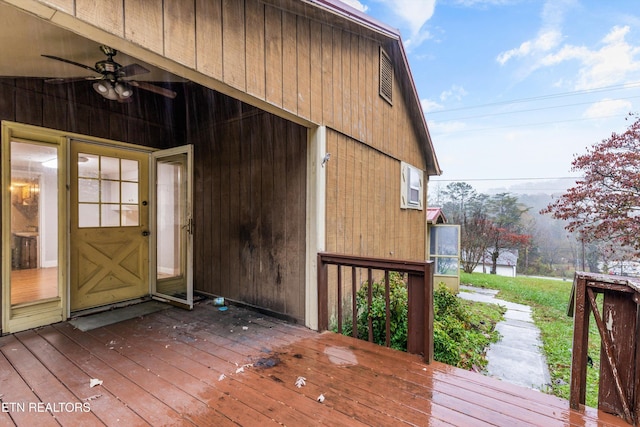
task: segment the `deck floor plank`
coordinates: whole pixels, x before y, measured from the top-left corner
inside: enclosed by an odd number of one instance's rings
[[[239,366],[248,365],[271,352],[270,348],[274,345],[278,346],[284,343],[274,340],[274,329],[266,329],[255,339],[247,339],[247,331],[256,329],[252,326],[245,330],[241,329],[243,325],[253,325],[245,319],[241,320],[232,316],[222,315],[215,323],[216,328],[211,328],[211,323],[200,321],[198,317],[190,317],[188,312],[178,318],[170,318],[170,312],[168,317],[163,319],[154,318],[170,325],[176,321],[183,320],[182,326],[176,326],[176,329],[184,328],[184,341],[205,351],[210,352],[220,353],[229,360],[236,360],[234,368],[225,374],[236,381],[244,384],[253,389],[245,391],[253,394],[251,401],[264,400],[265,395],[264,391],[269,390],[268,398],[278,403],[289,407],[289,411],[299,411],[304,414],[302,419],[278,419],[286,425],[303,423],[313,425],[320,423],[330,423],[334,425],[357,425],[354,419],[339,412],[329,412],[327,419],[322,410],[318,412],[318,403],[314,399],[301,399],[300,393],[292,393],[280,387],[271,379],[263,376],[253,377],[251,381],[247,380],[247,375],[234,375],[235,371]],[[226,389],[227,385],[222,381],[217,387],[229,392],[235,391],[239,385],[232,383],[228,386],[233,388]],[[270,405],[268,414],[270,414],[279,406]],[[219,348],[220,343],[224,343],[224,348]],[[244,373],[251,371],[248,366]],[[247,314],[251,311],[242,311]],[[310,415],[311,419],[304,418]],[[292,384],[296,383],[294,377]]]
[[[131,328],[132,322],[123,322],[102,328],[102,333],[109,333],[112,341],[117,341],[120,345],[116,347],[117,350],[157,375],[162,377],[196,398],[202,400],[213,410],[223,415],[234,422],[241,425],[262,425],[275,424],[273,419],[262,414],[233,396],[215,387],[220,378],[220,372],[216,371],[206,364],[202,365],[200,359],[188,357],[178,350],[189,345],[179,341],[171,340],[164,341],[157,338],[144,341],[144,352],[139,348],[132,349],[139,338],[136,334],[136,328]]]
[[[37,355],[43,365],[74,394],[78,401],[89,405],[91,413],[95,415],[106,425],[111,425],[125,421],[128,426],[148,426],[149,424],[117,398],[104,389],[97,389],[90,387],[91,377],[84,372],[53,346],[45,338],[34,331],[25,331],[16,336],[32,353]]]
[[[7,402],[89,401],[91,413],[69,415],[0,411],[0,425],[108,425],[240,425],[353,426],[362,425],[471,426],[628,426],[623,420],[592,408],[572,412],[565,400],[438,363],[425,365],[419,357],[332,333],[323,334],[243,308],[232,306],[226,311],[219,311],[207,300],[188,311],[172,308],[82,333],[67,322],[0,338],[0,401]],[[89,378],[101,378],[104,384],[93,388],[88,387]],[[298,376],[306,379],[304,387],[295,387]],[[322,394],[326,400],[321,403],[316,400]]]
[[[87,336],[78,330],[71,334],[77,338],[75,340],[64,332],[74,332],[73,328],[68,322],[54,325],[44,332],[39,331],[47,340],[70,359],[77,366],[92,378],[103,380],[103,385],[95,387],[96,394],[103,388],[123,402],[151,425],[181,425],[190,426],[194,424],[181,417],[178,412],[152,395],[150,390],[145,389],[138,384],[125,372],[117,366],[113,367],[101,359],[110,351],[108,347],[96,348],[91,351],[82,345]]]
[[[12,364],[10,360],[6,357],[7,353],[11,353],[21,346],[14,336],[0,337],[0,391],[3,408],[3,420],[9,419],[7,425],[30,426],[34,425],[43,426],[60,426],[49,412],[30,412],[28,406],[29,402],[40,402],[39,398],[31,389],[18,372],[18,368]]]
[[[322,411],[318,411],[318,403],[314,399],[302,399],[299,393],[293,393],[280,387],[271,380],[256,374],[251,366],[246,366],[241,374],[235,371],[244,365],[250,365],[252,360],[258,360],[260,355],[264,355],[263,350],[242,346],[246,354],[235,353],[231,359],[240,360],[237,365],[233,364],[233,369],[223,372],[228,378],[224,380],[213,383],[210,377],[210,383],[223,392],[231,396],[242,396],[258,411],[262,411],[265,416],[274,417],[286,425],[317,425],[318,422],[349,426],[354,424],[354,420],[338,412],[330,412],[325,416]],[[211,330],[211,324],[205,323],[198,326],[197,322],[188,322],[188,331],[182,334],[182,340],[177,340],[167,345],[175,347],[188,345],[202,348],[207,352],[214,352],[221,351],[229,357],[229,350],[220,347],[221,338],[199,327],[203,326]],[[162,315],[157,313],[150,317],[155,324]],[[171,332],[182,329],[180,325],[173,329],[164,329]],[[125,327],[133,322],[122,322],[120,328]],[[226,328],[216,323],[220,330]],[[234,341],[228,339],[225,343],[229,344]],[[168,326],[175,322],[168,321]],[[167,323],[167,318],[161,319]],[[127,334],[122,329],[120,333]],[[269,390],[267,395],[264,390]]]
[[[38,398],[37,405],[28,412],[50,412],[57,421],[63,424],[73,422],[88,426],[102,426],[103,424],[92,412],[76,408],[74,404],[79,403],[82,408],[82,402],[78,402],[77,397],[47,369],[19,339],[19,334],[10,349],[3,354]],[[67,407],[68,403],[71,407]]]
[[[123,351],[123,344],[106,339],[101,339],[96,337],[101,329],[87,333],[82,332],[73,328],[67,324],[67,326],[58,328],[64,334],[82,344],[84,348],[95,354],[100,354],[100,358],[111,367],[118,370],[120,374],[130,379],[143,389],[147,391],[167,406],[171,408],[186,420],[191,421],[195,426],[205,425],[206,417],[212,415],[206,404],[190,395],[177,387],[169,380],[150,372],[147,368],[136,363],[118,351]],[[229,425],[233,424],[225,417],[221,416],[215,421],[221,425]]]

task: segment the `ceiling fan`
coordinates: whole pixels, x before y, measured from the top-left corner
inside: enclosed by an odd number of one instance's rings
[[[45,83],[54,84],[68,83],[78,81],[95,81],[92,86],[95,91],[107,99],[122,102],[127,102],[133,94],[133,87],[152,92],[172,99],[176,97],[176,92],[147,82],[131,80],[125,80],[126,78],[151,72],[137,63],[123,66],[114,61],[113,57],[117,54],[117,50],[104,45],[99,48],[107,57],[107,59],[96,62],[93,67],[55,56],[47,55],[41,55],[41,56],[63,62],[80,67],[98,74],[98,76],[75,77],[65,78],[54,78],[45,80]]]

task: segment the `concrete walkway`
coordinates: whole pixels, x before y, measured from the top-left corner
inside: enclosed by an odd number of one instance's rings
[[[537,390],[545,390],[551,382],[546,359],[541,349],[542,345],[539,329],[534,325],[530,306],[508,302],[494,297],[499,291],[466,286],[461,286],[458,295],[462,299],[488,303],[495,303],[506,307],[505,320],[500,322],[496,326],[496,330],[501,334],[501,338],[497,343],[491,344],[487,352],[488,365],[486,369],[489,376],[495,377],[511,383]]]

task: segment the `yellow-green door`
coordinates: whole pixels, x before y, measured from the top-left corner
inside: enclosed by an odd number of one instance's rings
[[[149,153],[117,146],[102,145],[72,140],[70,148],[70,310],[76,311],[135,299],[149,294]]]

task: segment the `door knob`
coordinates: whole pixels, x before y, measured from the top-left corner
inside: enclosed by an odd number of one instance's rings
[[[150,232],[146,230],[142,232],[142,235],[145,236],[145,237],[150,235]]]

